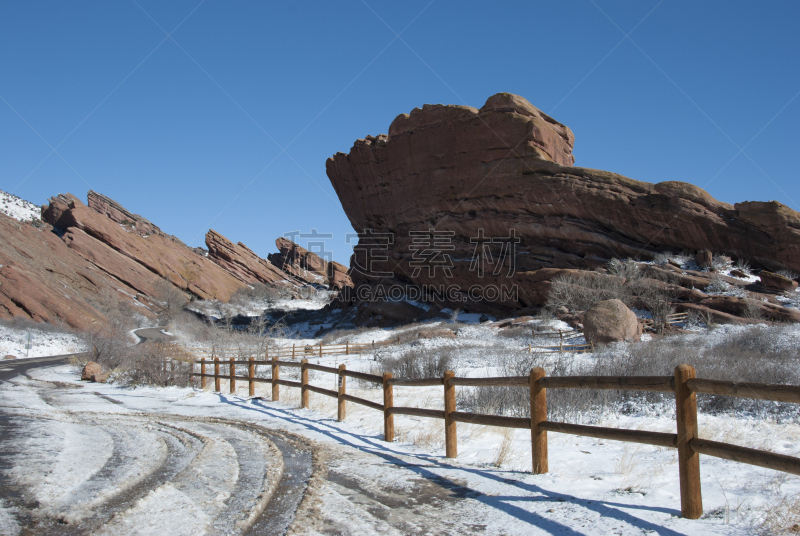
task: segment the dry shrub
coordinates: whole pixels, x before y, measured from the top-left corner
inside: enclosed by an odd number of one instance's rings
[[[600,350],[591,361],[569,354],[561,354],[545,367],[549,376],[672,376],[677,365],[687,363],[696,367],[698,377],[733,381],[800,385],[800,357],[787,342],[794,334],[793,326],[755,326],[729,333],[714,342],[694,337],[672,337],[624,345],[611,345]],[[626,414],[635,414],[643,411],[670,414],[674,409],[674,395],[665,393],[582,389],[553,389],[548,391],[548,417],[554,420],[595,421],[604,413],[611,411]],[[468,411],[491,414],[529,417],[529,394],[526,388],[504,387],[461,388],[458,392],[460,404]],[[800,421],[800,408],[791,404],[712,395],[698,395],[698,405],[701,411],[711,413],[743,412],[760,418],[769,417],[781,421]],[[542,357],[531,356],[526,359],[499,359],[497,363],[503,376],[527,376],[531,368],[542,365]]]
[[[451,370],[453,361],[458,348],[450,346],[444,346],[427,350],[417,347],[408,349],[400,357],[386,357],[381,360],[382,371],[391,372],[394,377],[411,379],[424,378],[442,377],[446,371]]]
[[[155,286],[155,297],[162,308],[158,318],[161,325],[164,325],[171,321],[182,312],[184,308],[190,301],[183,292],[166,279],[159,279]]]
[[[493,466],[499,468],[512,457],[514,451],[513,447],[514,429],[510,428],[504,428],[500,444],[496,447],[494,459],[492,463]]]
[[[289,299],[291,295],[291,291],[287,288],[259,283],[253,283],[237,290],[231,297],[229,301],[233,306],[244,307],[256,305],[266,308],[273,307],[280,299]]]
[[[597,302],[613,299],[619,299],[629,307],[641,308],[650,312],[656,320],[662,320],[675,310],[673,304],[676,299],[676,291],[671,287],[670,274],[653,273],[645,274],[634,261],[614,259],[608,263],[608,275],[595,272],[585,272],[559,276],[553,279],[548,294],[546,305],[547,310],[554,311],[562,306],[572,311],[586,311]],[[663,321],[655,324],[663,329]]]
[[[502,329],[496,334],[500,337],[514,339],[529,339],[533,337],[533,329],[529,326],[517,326],[513,327]]]
[[[795,496],[785,497],[774,503],[765,509],[765,516],[755,528],[757,533],[762,536],[795,535],[800,534],[800,494]]]
[[[336,342],[338,341],[349,340],[355,336],[374,331],[377,333],[381,331],[380,329],[364,327],[360,327],[352,329],[344,329],[332,331],[326,334],[321,340],[323,345],[339,344],[343,344],[343,342]]]

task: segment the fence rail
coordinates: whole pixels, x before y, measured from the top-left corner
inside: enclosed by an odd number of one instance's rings
[[[196,348],[181,346],[174,344],[161,345],[168,349],[175,359],[190,360],[203,359],[209,357],[213,360],[216,357],[227,359],[231,357],[242,358],[258,357],[263,356],[267,361],[274,357],[283,358],[299,359],[305,357],[322,357],[332,355],[352,355],[393,345],[399,344],[399,339],[384,341],[373,341],[369,343],[350,343],[326,345],[321,344],[309,345],[300,345],[294,344],[290,347],[269,348],[235,347],[200,347]],[[236,364],[247,364],[241,361]]]
[[[349,401],[384,413],[384,440],[390,442],[394,440],[394,415],[404,415],[445,420],[445,452],[447,457],[457,458],[457,422],[511,428],[530,429],[532,446],[532,472],[538,475],[549,471],[547,433],[559,433],[674,448],[678,450],[678,468],[681,496],[681,516],[695,520],[703,514],[699,463],[701,454],[800,475],[800,458],[699,438],[697,419],[697,394],[720,395],[800,404],[800,386],[747,383],[696,378],[695,369],[689,365],[679,365],[672,376],[648,376],[644,377],[600,376],[547,377],[543,368],[532,369],[529,376],[482,378],[457,377],[450,370],[441,377],[417,379],[395,378],[389,373],[378,375],[348,370],[343,363],[336,368],[312,364],[305,358],[300,362],[281,361],[276,356],[269,360],[222,360],[218,357],[212,360],[201,359],[194,362],[201,370],[189,374],[200,379],[201,388],[206,388],[208,378],[214,378],[214,389],[219,393],[221,380],[228,380],[231,393],[235,393],[235,380],[248,381],[250,396],[254,396],[254,383],[271,383],[273,401],[280,400],[280,386],[301,388],[301,407],[309,408],[309,392],[336,398],[339,422],[346,418],[346,405]],[[651,392],[674,393],[676,404],[676,433],[609,428],[552,421],[548,420],[547,389],[608,389]],[[497,386],[528,389],[530,394],[530,418],[470,413],[456,410],[456,386]],[[444,410],[425,408],[394,406],[393,387],[439,386],[444,388]],[[383,385],[383,404],[347,394],[346,378],[352,378]],[[338,390],[327,389],[309,384],[309,370],[337,375]],[[280,367],[301,368],[300,382],[280,379]],[[258,366],[271,368],[270,378],[256,377]],[[236,365],[248,364],[248,376],[236,376]],[[205,367],[213,363],[214,374],[207,373]],[[222,367],[228,367],[223,375]]]

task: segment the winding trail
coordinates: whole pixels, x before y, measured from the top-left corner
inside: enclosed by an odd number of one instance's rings
[[[127,409],[122,402],[74,384],[36,380],[29,374],[38,368],[65,362],[69,358],[28,360],[0,371],[0,534],[176,534],[284,534],[293,520],[312,469],[311,448],[290,435],[255,425],[218,418],[186,417]]]

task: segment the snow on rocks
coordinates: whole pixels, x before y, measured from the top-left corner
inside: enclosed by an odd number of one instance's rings
[[[0,190],[0,212],[10,217],[22,222],[32,221],[41,219],[41,208],[30,202],[13,195]]]

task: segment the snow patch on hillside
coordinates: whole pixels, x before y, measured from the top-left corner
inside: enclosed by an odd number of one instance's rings
[[[41,216],[41,209],[37,205],[13,195],[0,190],[0,212],[19,221],[25,222],[35,220],[39,220]]]
[[[0,359],[7,355],[11,355],[17,358],[63,355],[82,351],[82,344],[77,335],[69,333],[59,332],[48,329],[46,325],[41,329],[31,327],[27,329],[0,324]]]

